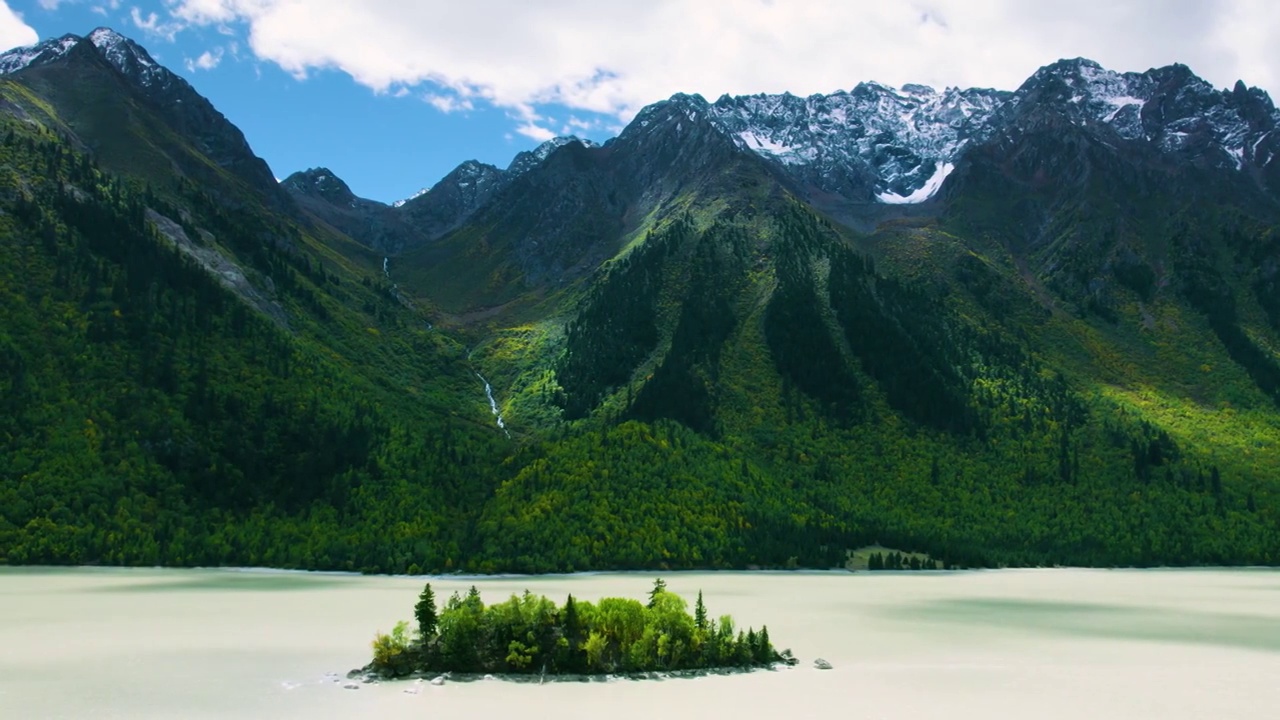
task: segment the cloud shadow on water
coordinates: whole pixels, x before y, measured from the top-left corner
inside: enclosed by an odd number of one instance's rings
[[[98,592],[115,593],[157,593],[191,591],[270,592],[312,590],[346,584],[346,580],[340,577],[297,574],[261,574],[213,573],[173,580],[132,582],[105,586],[97,589]]]
[[[928,601],[886,608],[883,613],[897,620],[1031,632],[1050,633],[1074,637],[1191,644],[1280,653],[1280,621],[1274,616],[1239,614],[1087,603],[979,598]]]

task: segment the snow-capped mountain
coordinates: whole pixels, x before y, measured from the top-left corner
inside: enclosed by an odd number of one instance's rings
[[[44,80],[65,89],[67,103],[76,105],[73,84],[95,78],[106,84],[120,82],[158,114],[178,136],[186,139],[210,160],[262,192],[280,208],[286,207],[286,197],[266,163],[254,154],[242,132],[184,79],[157,62],[144,47],[109,28],[97,28],[84,37],[69,34],[28,47],[14,49],[0,55],[0,74],[19,76],[43,76]],[[204,172],[197,162],[188,168],[197,176]],[[114,71],[115,78],[96,75]]]
[[[44,64],[65,56],[82,38],[71,33],[58,38],[52,39],[30,46],[15,48],[0,55],[0,74],[8,74],[35,65]]]
[[[77,44],[84,40],[88,40],[113,67],[142,86],[147,88],[171,83],[178,77],[152,58],[145,48],[113,30],[109,28],[101,27],[82,37],[70,34],[44,41],[32,46],[16,48],[0,55],[0,74],[6,74],[54,62],[67,56]]]
[[[614,143],[634,144],[670,120],[669,135],[659,145],[670,153],[724,152],[720,143],[683,147],[696,138],[681,129],[697,126],[768,163],[801,196],[821,206],[836,204],[863,206],[918,204],[934,198],[973,148],[1006,141],[1046,122],[1073,125],[1093,139],[1116,148],[1135,148],[1170,161],[1245,172],[1265,187],[1280,187],[1280,166],[1270,167],[1280,148],[1280,137],[1274,132],[1280,116],[1266,92],[1237,83],[1233,89],[1219,90],[1181,65],[1121,74],[1084,59],[1061,60],[1040,69],[1015,90],[935,88],[910,83],[898,89],[871,81],[828,94],[723,96],[711,104],[699,96],[680,94],[644,109]],[[0,54],[0,74],[22,73],[63,63],[81,47],[104,60],[144,97],[154,102],[174,128],[218,164],[264,188],[276,185],[266,165],[253,154],[242,134],[179,76],[158,64],[142,46],[105,27],[83,36],[67,35]],[[457,226],[518,179],[545,165],[551,155],[575,142],[593,153],[601,151],[595,144],[572,137],[557,137],[514,157],[506,169],[467,160],[434,185],[392,205],[423,225],[425,236],[437,236]],[[644,162],[626,172],[635,179],[648,176]]]
[[[735,143],[765,159],[808,196],[833,196],[861,204],[915,204],[931,199],[970,147],[1021,130],[1031,118],[1049,114],[1095,131],[1106,141],[1139,143],[1184,160],[1239,169],[1266,166],[1280,149],[1280,140],[1272,135],[1280,116],[1266,93],[1239,83],[1231,90],[1218,90],[1179,64],[1138,73],[1114,73],[1087,59],[1063,60],[1040,69],[1015,92],[984,89],[937,89],[911,83],[899,89],[868,81],[846,91],[800,97],[789,94],[722,97],[710,104],[699,97],[681,94],[641,111],[633,123],[648,126],[657,107],[679,104],[691,121],[700,112]]]
[[[988,137],[1018,129],[1034,117],[1050,112],[1066,118],[1074,124],[1109,130],[1122,141],[1146,144],[1166,154],[1203,164],[1243,170],[1247,167],[1260,168],[1269,164],[1276,149],[1269,139],[1280,117],[1266,92],[1237,83],[1232,90],[1218,90],[1182,65],[1173,65],[1137,73],[1120,73],[1105,69],[1089,59],[1063,60],[1040,69],[1020,87],[992,118],[984,133]]]
[[[923,85],[906,85],[900,90],[876,83],[861,83],[851,90],[803,98],[788,94],[735,97],[724,96],[708,107],[712,119],[740,144],[780,166],[803,186],[857,200],[897,203],[921,201],[931,195],[950,171],[960,151],[1011,93],[982,89],[937,91]]]
[[[559,136],[543,142],[533,150],[520,152],[513,159],[506,171],[509,180],[525,173],[543,163],[553,151],[574,142],[580,143],[589,148],[596,147],[596,144],[589,140],[580,139],[575,136]]]
[[[1280,150],[1280,138],[1273,133],[1280,116],[1266,92],[1238,83],[1232,90],[1218,90],[1180,64],[1127,74],[1108,70],[1088,59],[1062,60],[1041,68],[1015,91],[948,88],[941,90],[912,83],[896,89],[876,82],[862,82],[850,90],[800,97],[786,93],[773,95],[723,96],[711,104],[698,95],[680,94],[642,109],[621,136],[607,145],[658,130],[660,124],[672,119],[676,133],[683,127],[708,122],[737,146],[766,160],[810,200],[835,199],[865,205],[919,204],[933,198],[970,148],[1023,130],[1036,118],[1047,114],[1095,132],[1103,142],[1139,144],[1179,160],[1243,170],[1264,168]],[[492,168],[473,181],[500,188],[545,162],[550,153],[576,140],[591,149],[593,144],[570,137],[550,139],[536,149],[518,154],[505,172]],[[398,204],[422,203],[426,190]],[[466,163],[435,187],[444,186]],[[482,200],[484,192],[467,193]]]

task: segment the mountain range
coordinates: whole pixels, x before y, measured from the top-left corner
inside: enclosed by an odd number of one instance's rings
[[[852,550],[875,542],[958,565],[1280,563],[1280,255],[1276,109],[1265,92],[1242,84],[1219,91],[1181,65],[1118,74],[1083,58],[1047,64],[1013,91],[862,84],[826,95],[676,96],[646,107],[608,143],[559,138],[515,157],[506,169],[469,160],[413,197],[390,205],[358,197],[328,168],[300,170],[279,183],[231,121],[133,41],[104,28],[0,54],[4,261],[0,362],[10,377],[0,429],[0,560],[12,563],[228,564],[384,571],[532,571],[672,567],[831,566],[858,561]]]

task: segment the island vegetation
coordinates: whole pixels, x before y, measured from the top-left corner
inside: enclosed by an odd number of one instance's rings
[[[373,662],[359,672],[373,677],[396,678],[421,673],[584,676],[605,674],[715,670],[746,670],[796,662],[790,651],[776,652],[766,627],[740,629],[729,614],[713,620],[699,593],[691,616],[686,599],[667,590],[664,580],[657,579],[646,602],[628,598],[608,597],[594,603],[568,596],[563,606],[528,591],[487,607],[474,585],[464,596],[455,592],[439,610],[430,583],[426,584],[415,607],[413,627],[407,621],[397,624],[390,634],[378,633],[372,644]]]

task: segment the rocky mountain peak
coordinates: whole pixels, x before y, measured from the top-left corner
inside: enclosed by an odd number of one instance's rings
[[[785,93],[720,98],[708,109],[714,122],[739,143],[777,166],[803,189],[841,196],[855,201],[895,203],[923,201],[937,189],[967,141],[1009,94],[992,90],[937,89],[914,83],[898,89],[876,82],[862,82],[850,90],[800,97]]]
[[[597,146],[594,142],[571,136],[559,136],[546,141],[530,151],[522,151],[515,156],[506,171],[509,180],[523,174],[543,163],[556,150],[567,145],[577,143],[589,148]]]
[[[280,184],[286,188],[308,196],[320,198],[337,205],[350,205],[357,199],[346,183],[328,168],[319,167],[293,173]]]
[[[497,185],[505,184],[506,179],[504,171],[493,165],[473,160],[467,160],[462,163],[437,183],[431,187],[431,192],[438,194],[452,190],[464,196],[470,196],[487,192]]]
[[[120,72],[144,87],[149,87],[158,83],[165,83],[177,78],[174,74],[154,60],[145,48],[108,27],[99,27],[87,35],[86,39],[94,45],[108,62]]]
[[[173,74],[155,61],[145,48],[110,28],[100,27],[83,37],[72,34],[46,40],[31,46],[13,49],[0,55],[0,74],[6,74],[55,62],[69,55],[75,47],[83,41],[87,41],[104,59],[120,72],[144,87],[166,80]]]
[[[70,77],[85,78],[85,69],[63,67],[87,59],[101,64],[103,70],[114,71],[140,99],[151,104],[151,110],[164,120],[176,134],[184,138],[209,160],[266,194],[277,207],[288,207],[288,198],[279,186],[267,164],[253,153],[242,133],[184,79],[158,63],[142,46],[110,28],[100,27],[84,36],[67,35],[0,54],[0,73],[38,72],[48,74],[52,81],[66,88]],[[189,168],[199,175],[202,161],[195,161]]]
[[[1113,132],[1125,141],[1151,144],[1160,152],[1199,164],[1239,170],[1256,163],[1258,145],[1280,118],[1266,93],[1238,82],[1232,90],[1218,90],[1190,70],[1186,65],[1175,64],[1138,73],[1110,71],[1089,60],[1063,60],[1040,69],[1017,90],[1014,96],[990,126],[989,132],[1011,133],[1039,122],[1037,118],[1058,117],[1092,132]]]
[[[44,64],[65,56],[82,38],[73,34],[67,34],[57,38],[49,39],[31,46],[15,48],[4,53],[0,54],[0,74],[8,74],[31,66]]]

